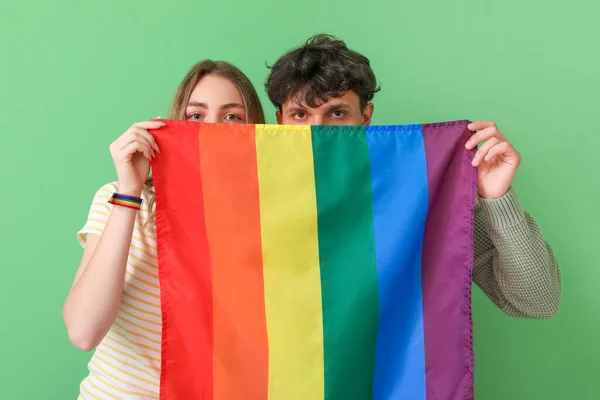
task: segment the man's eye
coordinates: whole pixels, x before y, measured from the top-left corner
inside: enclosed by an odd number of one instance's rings
[[[187,116],[187,119],[193,121],[201,121],[203,118],[204,117],[200,114],[198,113],[194,113]]]
[[[334,111],[333,114],[334,117],[339,118],[340,118],[346,115],[347,114],[343,111]]]
[[[295,113],[293,116],[294,119],[304,119],[305,115],[305,113]]]

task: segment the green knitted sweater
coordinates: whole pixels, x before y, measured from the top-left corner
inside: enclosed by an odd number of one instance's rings
[[[520,206],[515,192],[512,189],[502,197],[494,200],[478,198],[475,213],[475,256],[473,268],[473,280],[494,304],[509,316],[521,318],[549,318],[556,314],[559,308],[561,293],[561,281],[558,263],[550,247],[543,238],[540,228],[531,216]]]

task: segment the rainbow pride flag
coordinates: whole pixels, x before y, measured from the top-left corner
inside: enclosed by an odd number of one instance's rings
[[[469,165],[474,154],[463,147],[470,135],[466,121],[418,125],[350,127],[208,124],[183,121],[165,121],[167,125],[153,133],[162,152],[152,163],[156,194],[158,256],[163,325],[160,394],[162,400],[204,399],[229,400],[363,400],[473,399],[471,291],[476,170]]]

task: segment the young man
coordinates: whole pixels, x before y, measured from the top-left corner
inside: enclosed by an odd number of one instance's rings
[[[561,294],[560,270],[552,251],[543,238],[538,226],[531,216],[523,210],[511,185],[521,159],[520,155],[500,131],[493,121],[471,123],[468,128],[475,133],[466,145],[469,150],[483,143],[476,154],[472,164],[478,168],[478,195],[475,213],[475,253],[473,280],[494,303],[509,316],[524,318],[549,318],[556,314],[559,307]],[[277,109],[277,121],[282,124],[335,125],[370,125],[375,106],[371,102],[376,92],[380,91],[368,58],[347,48],[344,42],[327,35],[318,35],[309,39],[304,45],[285,54],[273,65],[265,86],[270,99]]]

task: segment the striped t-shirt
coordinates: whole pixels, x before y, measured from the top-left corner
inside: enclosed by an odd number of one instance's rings
[[[79,399],[158,399],[161,358],[161,330],[162,326],[157,261],[155,224],[145,224],[149,217],[148,199],[144,193],[142,209],[137,213],[126,271],[125,282],[122,302],[113,325],[105,337],[96,349],[88,366],[89,374],[81,383]],[[84,246],[87,234],[101,235],[108,219],[113,206],[108,203],[109,198],[117,189],[117,183],[109,183],[98,190],[91,206],[86,224],[78,233],[78,240]]]

